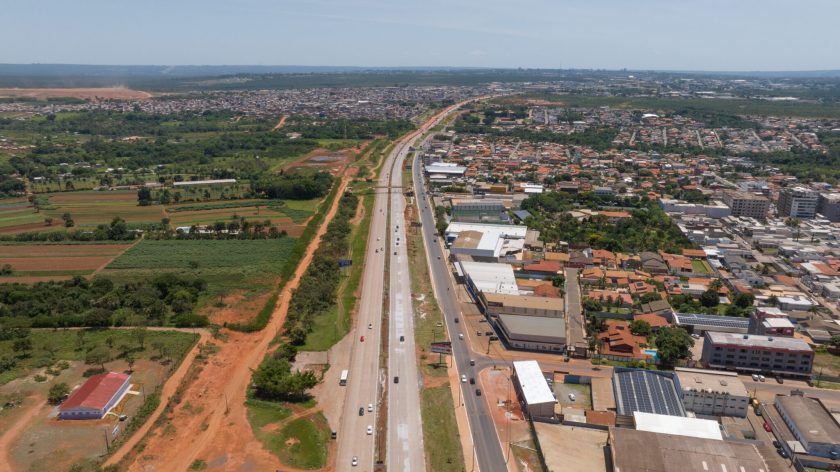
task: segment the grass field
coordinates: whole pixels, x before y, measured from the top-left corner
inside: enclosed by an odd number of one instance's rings
[[[48,194],[49,206],[42,212],[43,216],[53,217],[56,222],[54,226],[60,227],[62,214],[69,212],[77,227],[94,227],[99,224],[110,222],[115,216],[119,216],[129,223],[159,223],[164,214],[161,206],[138,206],[137,193],[133,191],[83,191],[81,192],[73,192]]]
[[[278,434],[271,435],[271,439],[265,444],[271,451],[277,455],[284,464],[301,469],[318,469],[324,466],[327,460],[327,447],[330,431],[325,417],[320,412],[310,416],[292,421],[282,428]]]
[[[433,388],[427,388],[422,391],[422,400],[424,443],[428,464],[431,470],[438,471],[450,471],[454,472],[465,470],[457,425],[454,415],[454,406],[449,386],[448,382],[445,385]]]
[[[198,338],[195,334],[182,332],[149,330],[145,331],[144,347],[140,350],[138,339],[130,329],[78,330],[69,330],[33,329],[29,335],[34,349],[25,358],[12,350],[13,340],[0,341],[0,358],[10,357],[17,360],[16,365],[10,370],[0,373],[0,386],[27,373],[32,369],[46,367],[60,360],[71,361],[84,361],[87,349],[96,345],[106,346],[109,341],[113,347],[108,349],[114,358],[117,354],[120,346],[125,345],[138,348],[134,353],[136,360],[160,355],[155,346],[160,342],[173,359],[179,359],[188,351]],[[79,331],[85,332],[80,343]]]
[[[698,260],[692,260],[692,272],[699,274],[706,274],[711,273],[707,265],[704,261]]]
[[[289,200],[246,200],[194,203],[170,206],[166,210],[172,227],[199,225],[209,225],[219,221],[227,222],[236,217],[243,217],[254,223],[269,220],[272,224],[294,236],[299,236],[303,230],[303,225],[314,213],[320,199],[299,201]]]
[[[812,372],[819,373],[821,369],[823,374],[836,376],[840,374],[840,356],[825,352],[817,352],[814,359]]]
[[[280,404],[275,402],[271,402],[254,399],[248,399],[246,403],[248,418],[256,436],[262,433],[262,428],[269,424],[280,421],[288,417],[291,412]]]
[[[185,273],[199,276],[207,281],[209,294],[214,296],[236,288],[266,287],[273,284],[287,261],[296,239],[288,238],[261,240],[143,240],[108,265],[104,275],[122,281],[128,281],[137,276],[149,276],[165,271]]]

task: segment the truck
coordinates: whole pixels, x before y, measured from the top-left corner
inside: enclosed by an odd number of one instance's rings
[[[343,369],[341,373],[339,383],[340,386],[346,386],[349,375],[349,371],[347,369]]]

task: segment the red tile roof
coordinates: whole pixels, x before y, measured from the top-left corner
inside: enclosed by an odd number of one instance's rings
[[[103,409],[114,395],[130,376],[125,374],[111,372],[91,376],[84,385],[72,393],[64,403],[59,408],[63,411],[78,407],[94,409]]]

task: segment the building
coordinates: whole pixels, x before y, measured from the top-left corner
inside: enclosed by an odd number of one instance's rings
[[[504,204],[501,200],[487,199],[461,199],[452,201],[452,221],[463,222],[476,222],[499,223],[508,222],[508,218]]]
[[[176,188],[180,188],[196,186],[203,186],[226,185],[235,185],[237,181],[234,179],[215,179],[213,180],[202,180],[190,181],[174,182],[173,185]]]
[[[668,213],[674,213],[682,215],[703,215],[708,217],[717,219],[724,218],[731,215],[732,211],[730,207],[719,201],[715,201],[707,205],[690,203],[673,199],[660,199],[659,204],[663,210]]]
[[[826,219],[832,222],[840,222],[840,193],[821,193],[819,197],[817,212]]]
[[[757,309],[750,315],[749,324],[749,333],[768,336],[783,336],[792,337],[794,334],[795,326],[782,311],[774,307],[762,307]]]
[[[531,419],[548,418],[554,418],[554,407],[557,402],[536,360],[513,362],[513,383],[523,405],[523,412],[527,413]]]
[[[702,363],[710,368],[721,369],[728,369],[747,372],[805,377],[811,374],[814,352],[807,343],[799,339],[779,336],[745,335],[707,331],[705,337],[701,359]]]
[[[495,293],[481,293],[484,299],[487,315],[511,314],[542,317],[561,318],[564,316],[564,300],[561,298],[551,298],[547,297],[514,295]]]
[[[699,438],[718,440],[723,439],[718,421],[688,417],[681,417],[669,415],[662,415],[637,411],[633,413],[634,423],[637,430],[657,433]]]
[[[481,293],[495,293],[515,295],[519,295],[519,289],[513,272],[513,268],[509,264],[497,263],[490,263],[466,261],[462,261],[457,263],[456,269],[460,269],[463,273],[466,287],[468,291],[481,308],[485,310]]]
[[[781,417],[790,430],[809,455],[827,458],[834,460],[840,459],[840,425],[837,420],[819,399],[800,395],[778,395],[775,400],[775,406]]]
[[[513,349],[532,351],[562,353],[566,347],[566,324],[564,318],[505,314],[497,315],[498,331],[508,346]]]
[[[801,186],[783,189],[779,194],[779,198],[777,204],[778,211],[780,216],[804,219],[809,219],[814,217],[816,213],[819,200],[819,193],[815,191]]]
[[[769,211],[770,202],[766,197],[747,192],[737,191],[725,191],[723,194],[723,201],[731,210],[731,215],[737,217],[748,217],[765,220]]]
[[[676,389],[675,377],[672,372],[624,368],[616,367],[613,374],[613,385],[617,414],[630,417],[637,411],[664,415],[681,416],[687,416]]]
[[[676,471],[683,472],[767,472],[771,470],[767,465],[754,444],[743,442],[734,442],[666,434],[615,427],[610,429],[609,442],[614,472],[672,472]]]
[[[674,313],[674,321],[677,326],[684,327],[690,332],[697,334],[702,334],[709,331],[733,333],[746,334],[749,328],[749,319],[740,317],[732,317],[712,315],[688,313]]]
[[[59,407],[59,418],[64,419],[98,419],[103,417],[123,396],[130,386],[130,375],[112,372],[108,372],[92,376],[79,388],[73,392]]]
[[[451,222],[445,232],[445,239],[449,246],[451,254],[458,255],[466,255],[476,259],[484,260],[488,262],[494,262],[499,258],[518,253],[523,250],[528,230],[526,226]]]
[[[702,415],[719,416],[746,417],[749,404],[749,395],[743,383],[739,378],[737,373],[678,367],[674,369],[679,385],[682,402],[686,410]]]

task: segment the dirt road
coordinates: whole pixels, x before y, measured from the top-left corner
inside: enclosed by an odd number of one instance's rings
[[[128,471],[186,471],[196,459],[206,460],[211,470],[273,470],[280,466],[278,459],[264,447],[254,436],[249,423],[244,403],[252,369],[258,366],[268,349],[270,343],[282,327],[292,293],[309,264],[329,223],[337,212],[339,199],[350,180],[345,175],[339,183],[339,190],[315,236],[308,246],[293,276],[283,289],[268,326],[258,333],[226,332],[229,340],[219,344],[218,350],[206,363],[193,373],[194,379],[180,393],[180,403],[170,411],[162,423],[163,428],[154,428],[154,434],[135,436],[134,444],[145,440],[142,456],[134,455],[126,457],[129,448],[123,448],[106,463],[115,463],[125,458]],[[146,431],[152,428],[153,421],[148,421]]]
[[[272,131],[278,130],[279,129],[283,127],[288,117],[287,115],[283,115],[278,122],[273,128]]]
[[[14,470],[9,454],[11,450],[11,445],[22,432],[33,416],[34,417],[41,409],[47,405],[46,400],[42,400],[26,407],[25,411],[17,419],[9,428],[5,430],[0,438],[0,470],[4,470],[9,471]]]

